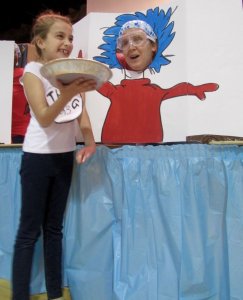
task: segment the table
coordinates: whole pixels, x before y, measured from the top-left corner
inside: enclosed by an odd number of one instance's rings
[[[243,148],[235,145],[174,144],[154,146],[124,146],[112,149],[105,146],[99,146],[95,155],[83,165],[75,165],[70,193],[64,223],[64,284],[69,287],[73,300],[217,300],[242,300],[243,294]],[[10,280],[13,244],[18,222],[20,206],[20,188],[19,171],[21,155],[21,148],[0,148],[0,278]],[[45,288],[43,276],[42,239],[36,244],[31,289],[33,293],[45,292]]]

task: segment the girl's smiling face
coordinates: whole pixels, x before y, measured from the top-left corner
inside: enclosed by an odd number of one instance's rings
[[[49,30],[45,39],[39,38],[37,42],[38,45],[42,52],[42,57],[41,57],[43,61],[48,61],[53,59],[62,58],[68,58],[73,48],[73,40],[72,27],[67,23],[63,21],[59,20],[58,20],[51,26]]]
[[[118,40],[117,43],[118,47],[122,52],[127,63],[132,70],[137,71],[144,71],[150,65],[157,50],[157,44],[150,39],[142,29],[138,28],[131,28],[126,30]]]

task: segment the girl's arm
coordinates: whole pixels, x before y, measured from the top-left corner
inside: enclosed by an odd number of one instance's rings
[[[78,163],[83,163],[91,156],[96,152],[96,146],[89,116],[86,107],[85,99],[85,95],[83,93],[82,96],[82,101],[83,103],[81,116],[79,118],[80,127],[81,131],[84,141],[85,146],[77,152],[76,157],[77,164]]]

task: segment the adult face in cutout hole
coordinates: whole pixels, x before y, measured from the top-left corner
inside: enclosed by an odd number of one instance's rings
[[[157,49],[157,43],[150,39],[150,38],[142,29],[138,28],[130,28],[125,30],[122,35],[118,38],[117,43],[117,47],[118,47],[116,55],[119,62],[125,69],[130,70],[141,72],[145,71],[151,63],[156,53]]]

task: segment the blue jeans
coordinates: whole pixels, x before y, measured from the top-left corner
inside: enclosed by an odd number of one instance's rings
[[[71,181],[73,166],[73,152],[57,154],[36,154],[23,152],[20,173],[21,177],[22,195],[22,203],[20,221],[15,243],[14,250],[12,270],[12,291],[13,293],[12,300],[29,300],[31,274],[34,246],[40,235],[42,229],[44,245],[45,278],[47,293],[49,298],[57,298],[62,296],[62,240],[63,218],[67,201]]]

